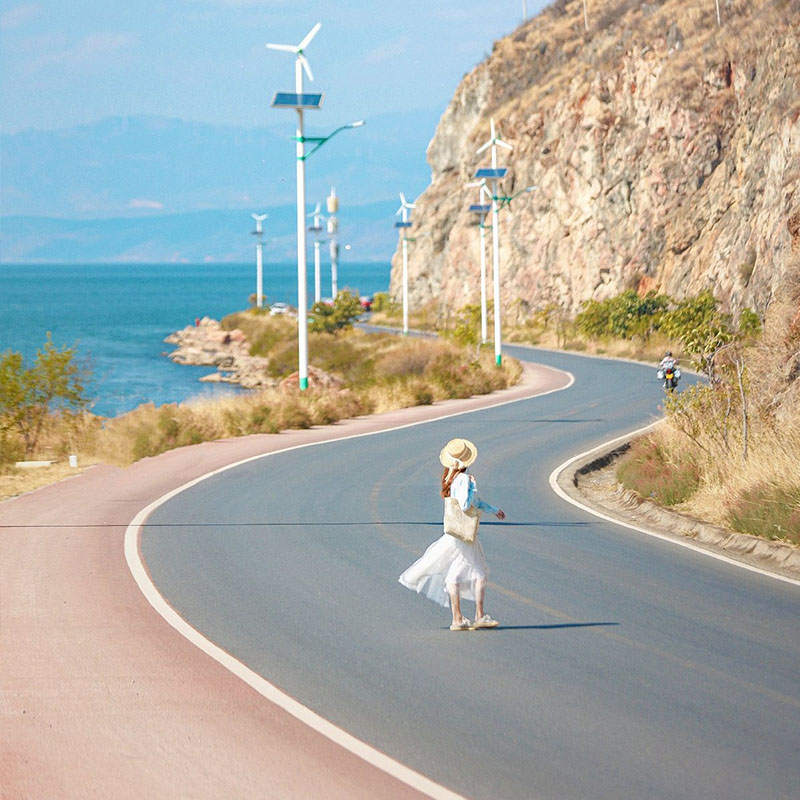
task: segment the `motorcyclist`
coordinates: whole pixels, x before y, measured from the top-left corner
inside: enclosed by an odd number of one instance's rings
[[[659,364],[659,369],[665,370],[669,368],[674,369],[677,365],[677,359],[674,358],[671,351],[668,349]]]
[[[658,370],[658,378],[664,381],[664,388],[670,391],[674,390],[677,386],[678,379],[680,378],[680,370],[678,366],[677,359],[673,357],[672,352],[668,350],[660,362]],[[671,373],[671,377],[667,376]]]

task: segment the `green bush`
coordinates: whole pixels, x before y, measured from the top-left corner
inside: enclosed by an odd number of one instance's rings
[[[313,305],[310,314],[311,323],[310,330],[316,332],[331,334],[352,326],[353,322],[363,313],[360,299],[348,290],[343,290],[337,294],[333,306],[319,301]]]
[[[663,450],[649,437],[635,442],[627,455],[618,466],[616,474],[618,481],[626,488],[633,490],[643,498],[652,499],[663,506],[671,506],[687,501],[699,486],[699,471],[695,464],[690,460],[677,463],[669,460]]]
[[[647,338],[654,330],[659,328],[662,317],[669,305],[669,297],[650,291],[642,298],[634,290],[627,290],[620,294],[602,301],[590,300],[583,303],[581,312],[576,316],[575,323],[581,333],[591,339],[615,338],[630,339],[636,336]]]

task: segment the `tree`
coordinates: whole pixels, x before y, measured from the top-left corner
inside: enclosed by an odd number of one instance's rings
[[[332,306],[322,302],[318,302],[313,305],[311,311],[311,321],[310,330],[316,332],[335,333],[342,329],[351,327],[353,323],[363,312],[359,298],[347,290],[338,293]]]
[[[8,350],[0,356],[0,433],[14,431],[22,438],[26,457],[34,452],[45,425],[52,414],[75,415],[85,409],[89,403],[86,393],[86,385],[89,377],[87,369],[75,363],[73,350],[67,347],[56,348],[49,331],[44,346],[38,350],[32,366],[27,366],[21,353]]]

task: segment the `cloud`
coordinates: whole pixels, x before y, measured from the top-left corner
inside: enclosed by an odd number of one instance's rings
[[[110,32],[101,32],[87,35],[83,37],[71,46],[40,48],[40,55],[27,64],[27,71],[31,73],[55,65],[59,65],[67,69],[73,69],[130,47],[135,41],[134,37],[125,34]]]
[[[26,4],[8,10],[0,14],[0,30],[7,31],[19,28],[23,26],[40,15],[42,7],[38,4]]]
[[[410,41],[410,37],[402,37],[373,49],[364,58],[365,63],[370,64],[376,64],[391,60],[403,55],[407,51]]]
[[[131,209],[164,210],[164,204],[158,201],[143,199],[130,199],[128,206]]]

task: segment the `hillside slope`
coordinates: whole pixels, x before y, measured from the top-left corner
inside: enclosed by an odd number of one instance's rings
[[[410,303],[416,308],[435,299],[452,309],[479,297],[479,235],[467,206],[477,201],[477,189],[466,187],[478,166],[488,165],[488,153],[475,153],[489,137],[489,118],[495,118],[501,138],[515,146],[513,152],[500,151],[500,163],[510,167],[501,194],[510,195],[531,184],[539,190],[518,198],[499,215],[502,306],[536,309],[554,302],[572,313],[588,298],[602,299],[628,288],[655,289],[680,298],[709,287],[733,313],[746,306],[764,312],[785,275],[790,238],[786,223],[800,205],[800,0],[720,0],[722,27],[717,25],[714,2],[602,0],[590,3],[589,32],[584,31],[581,0],[558,1],[494,46],[492,54],[463,79],[428,148],[433,183],[417,200],[409,259]],[[402,262],[398,251],[393,259],[392,293],[399,298]],[[491,244],[486,257],[491,271]]]

